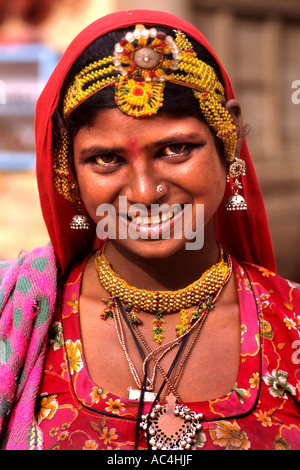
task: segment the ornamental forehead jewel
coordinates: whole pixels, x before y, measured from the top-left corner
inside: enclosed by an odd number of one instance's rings
[[[93,62],[84,67],[75,77],[66,93],[63,104],[63,115],[66,122],[74,109],[97,92],[109,86],[115,86],[115,101],[120,110],[126,114],[137,118],[150,116],[157,113],[163,104],[165,85],[168,82],[187,87],[192,89],[196,98],[199,102],[200,109],[208,125],[213,128],[217,136],[223,141],[227,160],[230,164],[234,160],[237,137],[236,129],[231,116],[224,106],[226,100],[224,88],[220,82],[213,68],[198,58],[190,42],[182,31],[175,31],[175,40],[172,36],[159,31],[155,28],[148,29],[141,25],[137,25],[134,31],[128,33],[116,44],[112,55]],[[76,187],[74,192],[74,180],[70,181],[70,191],[67,183],[68,151],[68,136],[64,135],[62,142],[57,148],[54,167],[56,188],[67,199],[73,202],[77,192]]]
[[[114,63],[119,73],[116,85],[115,101],[121,111],[129,115],[137,117],[149,116],[157,113],[158,109],[163,106],[163,96],[165,81],[179,66],[180,52],[176,43],[172,37],[156,30],[156,28],[147,29],[142,25],[137,25],[134,31],[127,33],[115,47],[114,54]]]

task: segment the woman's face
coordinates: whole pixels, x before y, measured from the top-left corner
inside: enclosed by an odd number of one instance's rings
[[[207,124],[194,117],[179,118],[162,115],[139,119],[127,116],[116,108],[103,110],[98,112],[92,125],[81,128],[73,140],[75,168],[83,202],[91,218],[103,229],[104,220],[110,228],[110,238],[114,238],[118,246],[145,258],[168,257],[183,249],[192,241],[188,231],[195,233],[213,223],[213,217],[224,195],[226,180],[226,171],[221,161],[215,145],[215,140]],[[200,214],[204,207],[204,219]],[[140,213],[134,204],[139,204]]]

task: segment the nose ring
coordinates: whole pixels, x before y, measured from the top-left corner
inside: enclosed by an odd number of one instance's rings
[[[158,185],[156,188],[156,190],[158,193],[162,193],[164,191],[164,187],[162,185]]]

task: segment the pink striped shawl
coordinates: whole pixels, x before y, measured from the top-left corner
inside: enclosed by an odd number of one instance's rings
[[[16,261],[0,264],[0,448],[10,450],[19,450],[39,448],[37,438],[38,434],[34,424],[34,408],[39,386],[49,327],[56,300],[56,281],[57,275],[55,257],[52,247],[49,243],[46,247],[37,249],[20,257]]]

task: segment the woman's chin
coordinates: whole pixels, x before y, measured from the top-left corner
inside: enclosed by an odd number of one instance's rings
[[[188,241],[183,239],[179,240],[173,239],[166,239],[152,240],[139,239],[135,240],[109,240],[119,251],[125,250],[126,252],[141,258],[148,259],[166,259],[175,256],[180,253],[184,252],[186,249],[186,244]]]

